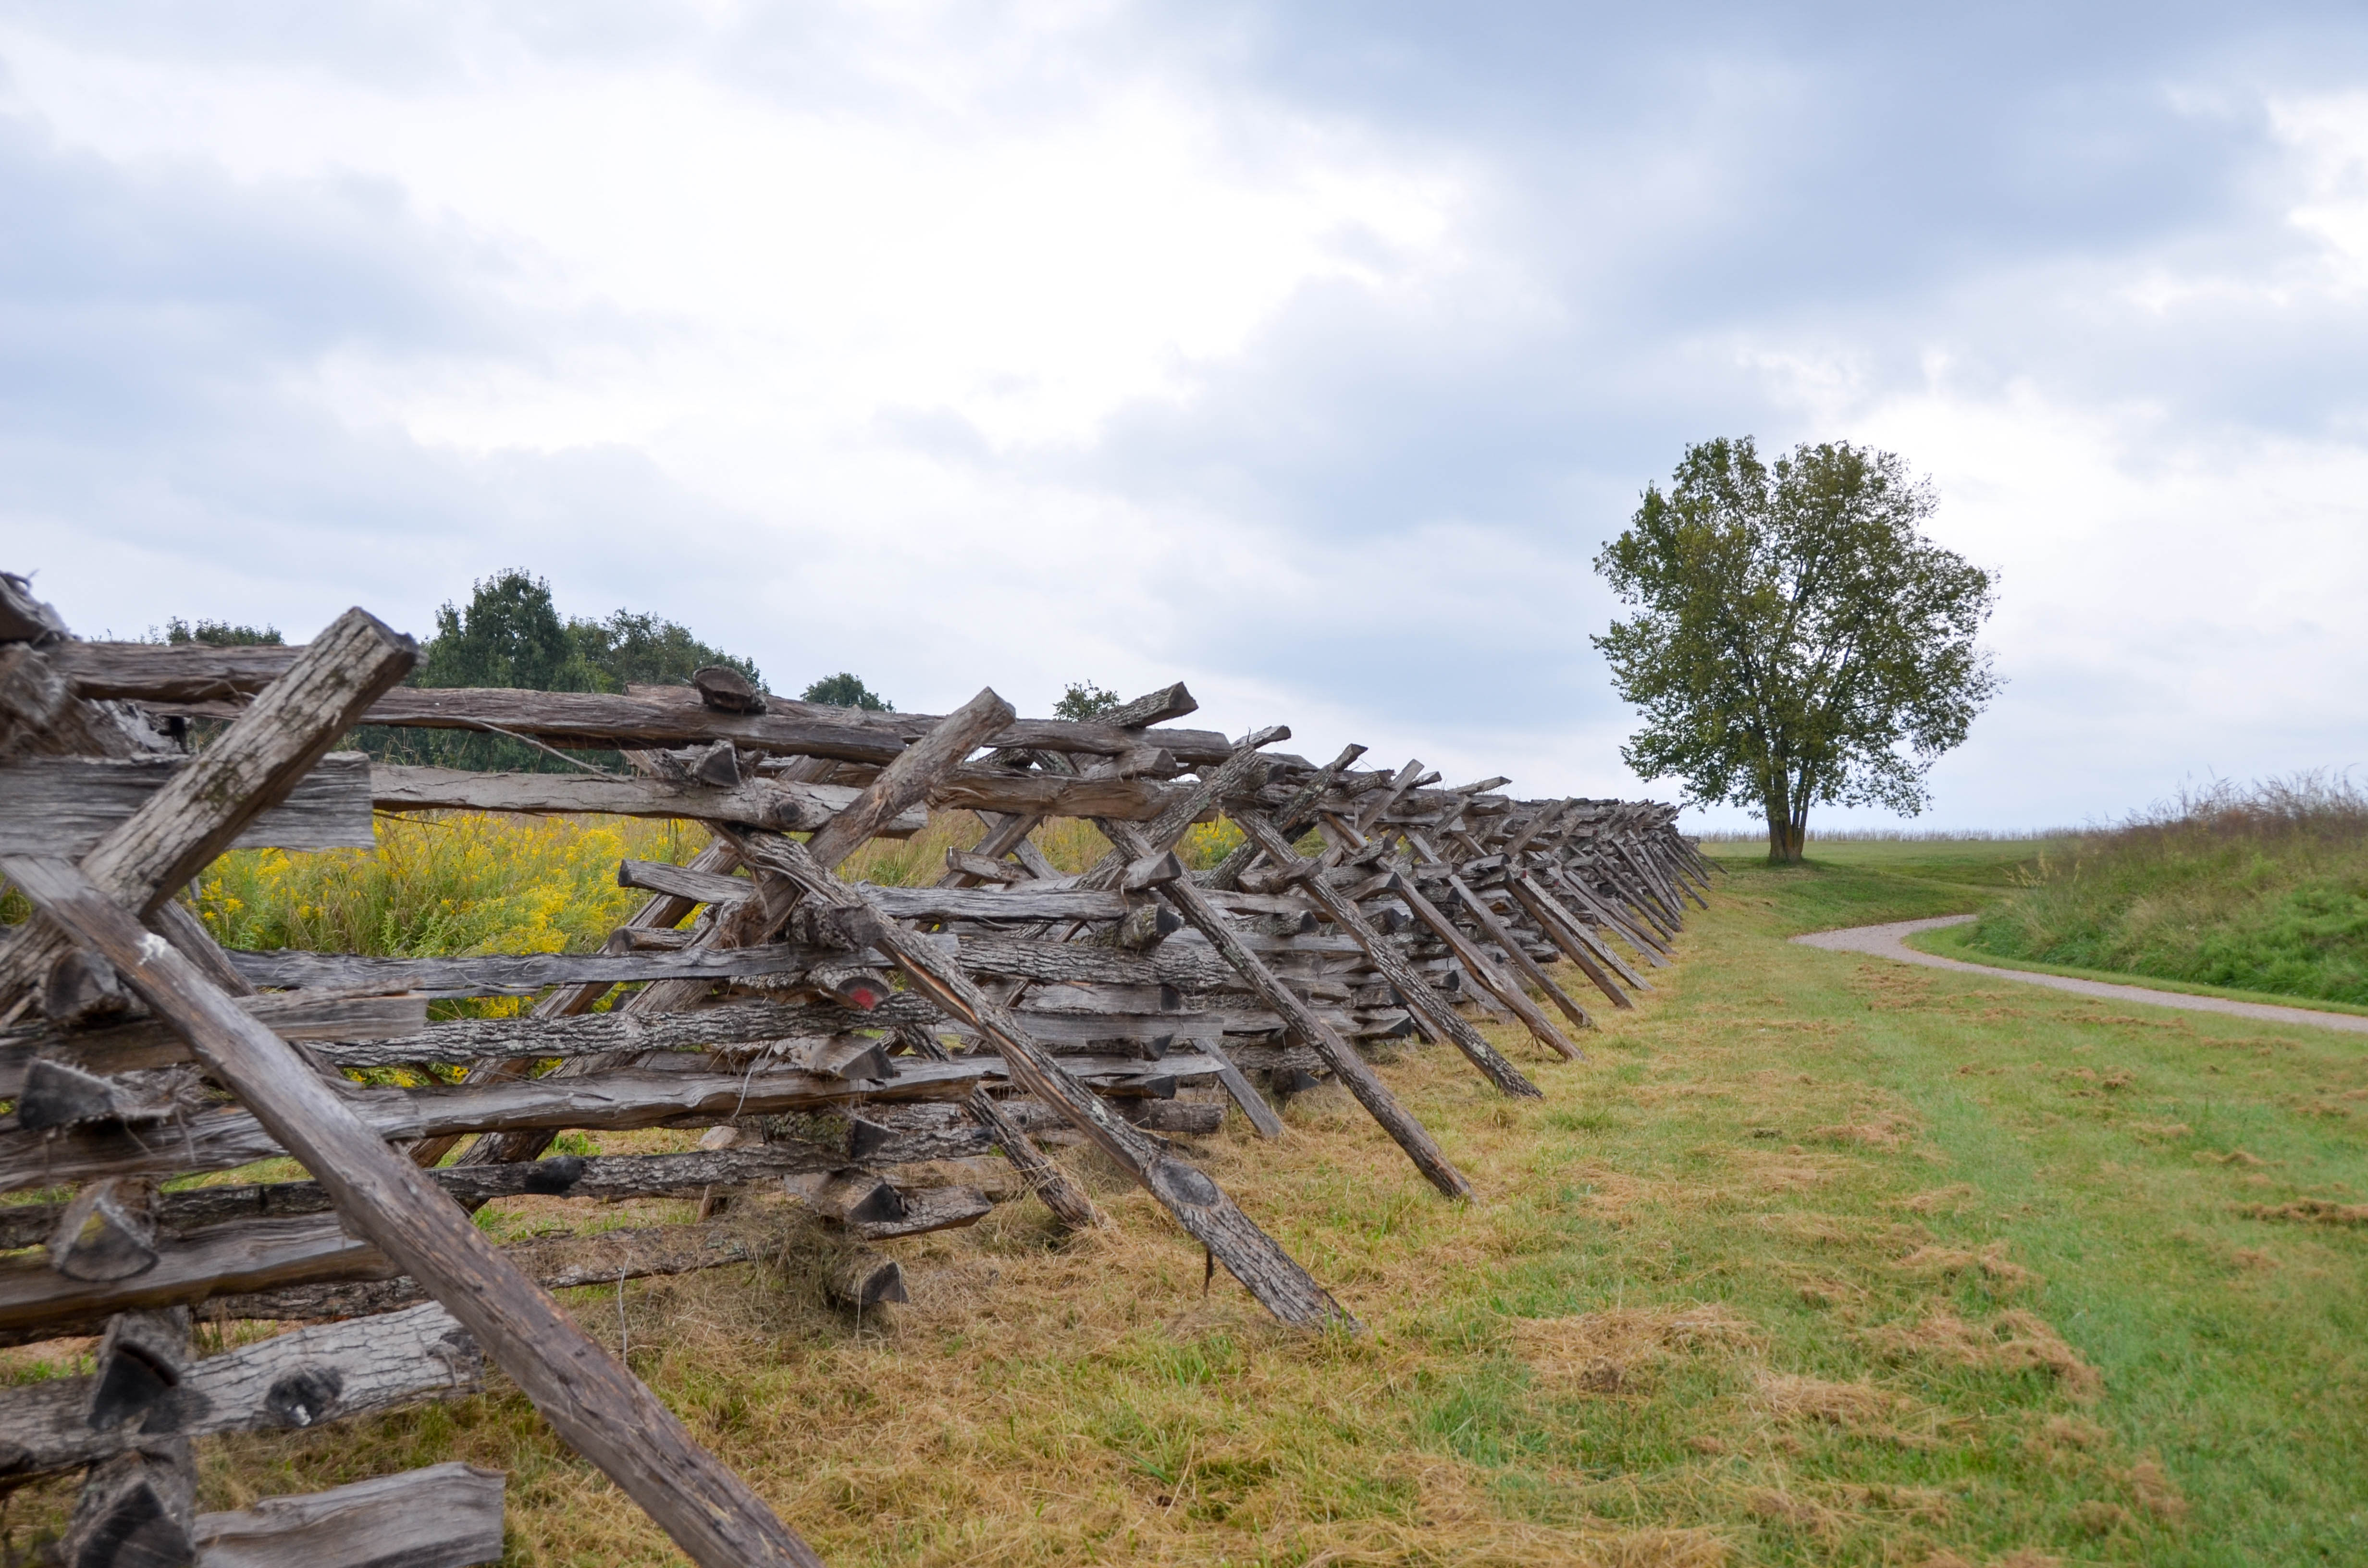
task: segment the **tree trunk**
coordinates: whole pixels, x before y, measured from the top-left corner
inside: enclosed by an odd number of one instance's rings
[[[1780,774],[1769,786],[1764,804],[1764,812],[1770,838],[1769,862],[1772,865],[1797,864],[1802,860],[1805,822],[1793,811],[1789,781]]]

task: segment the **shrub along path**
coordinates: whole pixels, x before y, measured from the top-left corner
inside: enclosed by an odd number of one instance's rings
[[[2220,1013],[2238,1017],[2368,1034],[2368,1017],[2243,1001],[1972,963],[1918,951],[1907,946],[1904,938],[1915,933],[1963,926],[1980,918],[1969,914],[1874,925],[1793,937],[1793,942],[1833,951],[1858,952],[1909,963],[2013,981],[2102,999],[2189,1010]]]

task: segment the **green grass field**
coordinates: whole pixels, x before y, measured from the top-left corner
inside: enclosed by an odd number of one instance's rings
[[[1223,1275],[1204,1300],[1201,1254],[1148,1202],[1072,1153],[1119,1222],[1116,1233],[1062,1243],[1026,1199],[972,1229],[898,1244],[916,1300],[860,1325],[821,1307],[792,1220],[758,1205],[750,1221],[784,1226],[784,1266],[635,1284],[621,1292],[636,1369],[837,1564],[1081,1563],[2189,1564],[2368,1562],[2368,1062],[2356,1039],[2109,1004],[1788,944],[1799,931],[1966,910],[2010,887],[2032,844],[1820,845],[1809,866],[1773,870],[1741,851],[1642,1009],[1604,1015],[1585,1064],[1553,1063],[1511,1031],[1490,1031],[1547,1089],[1543,1105],[1498,1099],[1451,1052],[1414,1051],[1382,1071],[1483,1193],[1469,1208],[1439,1200],[1353,1103],[1329,1090],[1293,1101],[1286,1140],[1262,1145],[1237,1124],[1206,1143],[1206,1165],[1370,1326],[1360,1338],[1278,1330]],[[510,1471],[510,1564],[662,1563],[680,1561],[620,1494],[556,1445],[507,1385],[478,1398],[326,1431],[204,1444],[206,1507],[455,1457]],[[15,1499],[17,1540],[71,1501],[56,1485]],[[578,1293],[586,1325],[616,1343],[620,1292]],[[14,1377],[40,1376],[75,1346],[0,1353]],[[534,1199],[496,1223],[556,1222],[564,1204]]]
[[[2343,777],[2307,775],[2241,787],[2227,783],[2156,808],[2113,830],[2090,833],[2050,846],[2025,870],[2026,886],[1993,906],[1958,941],[1978,955],[2235,990],[2299,1002],[2368,1006],[2368,800]]]

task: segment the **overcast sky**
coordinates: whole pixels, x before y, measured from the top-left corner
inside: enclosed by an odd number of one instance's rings
[[[0,554],[86,634],[136,634],[173,615],[271,622],[299,640],[355,602],[418,634],[476,578],[515,564],[547,576],[564,612],[656,611],[758,663],[778,691],[847,667],[908,710],[944,711],[986,682],[1033,713],[1082,676],[1128,694],[1183,677],[1213,727],[1288,722],[1309,755],[1352,741],[1534,793],[1646,793],[1617,758],[1631,721],[1587,639],[1618,612],[1590,561],[1692,439],[1849,439],[1897,450],[1939,487],[1938,539],[2001,575],[1990,642],[2007,687],[1933,778],[1932,826],[2031,827],[2112,817],[2194,780],[2368,764],[2368,16],[2363,6],[1193,5],[97,4],[0,5]]]

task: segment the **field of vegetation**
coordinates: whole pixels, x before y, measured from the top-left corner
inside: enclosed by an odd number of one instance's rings
[[[2034,859],[2028,888],[1991,907],[1961,940],[1965,958],[1998,957],[2319,1002],[2368,1006],[2368,798],[2346,781],[2306,777],[2245,788],[2225,786],[2183,798],[2115,829],[2060,842]]]
[[[1788,944],[1795,932],[1967,910],[2032,875],[2032,844],[1814,845],[1808,866],[1771,869],[1746,845],[1639,1012],[1607,1015],[1583,1064],[1551,1063],[1510,1030],[1490,1031],[1546,1088],[1543,1105],[1497,1098],[1450,1052],[1411,1051],[1382,1071],[1484,1195],[1468,1208],[1440,1201],[1353,1103],[1331,1090],[1293,1099],[1287,1140],[1261,1145],[1236,1123],[1205,1144],[1210,1169],[1366,1322],[1362,1337],[1281,1331],[1223,1274],[1204,1295],[1201,1256],[1156,1206],[1072,1150],[1119,1228],[1064,1242],[1026,1199],[973,1228],[897,1244],[916,1300],[859,1323],[825,1309],[794,1244],[780,1265],[575,1292],[571,1307],[836,1564],[1074,1563],[1452,1564],[2231,1564],[2368,1562],[2368,1061],[2342,1036],[2108,1004]],[[520,1395],[500,1382],[481,1397],[318,1433],[205,1444],[201,1506],[222,1507],[455,1457],[510,1472],[510,1564],[679,1562],[625,1498],[556,1444]],[[484,931],[546,930],[571,943],[609,917],[527,901]],[[567,1222],[560,1199],[523,1199],[485,1211],[506,1234]],[[72,1499],[58,1486],[16,1497],[1,1525],[19,1540]],[[21,1380],[65,1369],[81,1345],[0,1352],[0,1372]],[[592,846],[537,862],[598,898]],[[226,871],[243,932],[277,928]],[[642,1132],[587,1141],[620,1153],[691,1135]],[[779,1208],[751,1204],[752,1223],[794,1224]]]

